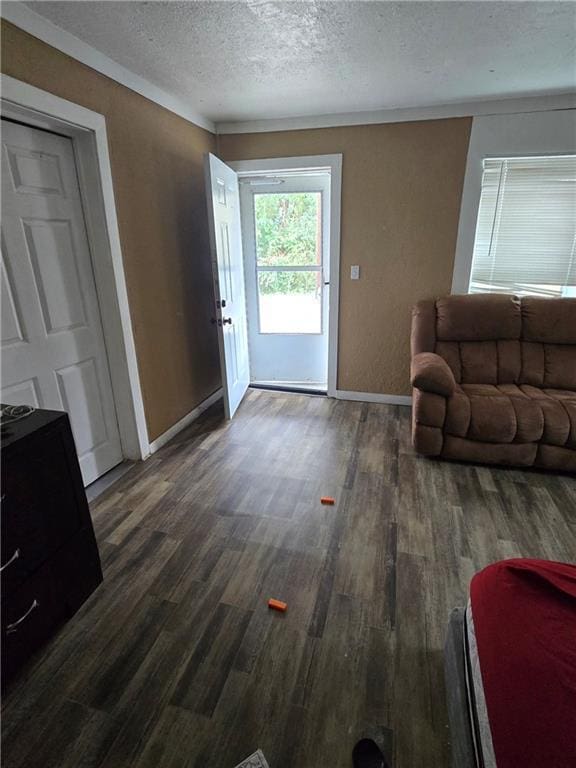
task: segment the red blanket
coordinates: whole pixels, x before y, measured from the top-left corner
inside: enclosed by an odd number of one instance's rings
[[[495,755],[498,768],[576,768],[576,566],[540,560],[515,559],[500,562],[486,568],[475,576],[471,583],[471,605],[484,690]]]

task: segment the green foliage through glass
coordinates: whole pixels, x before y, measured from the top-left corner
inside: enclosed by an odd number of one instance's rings
[[[258,194],[254,195],[256,239],[257,267],[288,267],[284,272],[259,272],[259,290],[264,293],[309,293],[317,283],[317,273],[295,272],[288,269],[292,266],[312,266],[321,264],[321,227],[320,222],[321,192],[301,192],[299,193],[282,193]]]

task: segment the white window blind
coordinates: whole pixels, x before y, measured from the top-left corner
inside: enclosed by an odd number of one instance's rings
[[[524,295],[559,296],[576,295],[576,156],[560,156],[499,159],[485,159],[481,195],[476,231],[469,292],[500,292]]]

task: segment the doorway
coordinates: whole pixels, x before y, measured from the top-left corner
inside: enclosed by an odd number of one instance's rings
[[[105,119],[102,115],[2,74],[2,98],[3,137],[2,167],[3,194],[2,271],[2,401],[69,412],[85,486],[125,459],[143,459],[150,453],[131,325],[115,207]]]
[[[250,384],[291,390],[322,392],[333,398],[337,393],[338,308],[339,296],[342,155],[325,155],[224,162],[209,152],[205,158],[205,170],[210,243],[215,299],[213,322],[217,328],[226,418],[232,418]]]
[[[330,314],[330,174],[326,169],[288,172],[272,172],[240,177],[240,194],[251,384],[293,389],[304,389],[326,393],[328,380],[328,334]]]
[[[88,484],[122,461],[122,451],[87,235],[72,142],[69,138],[2,118],[2,301],[1,390],[2,403],[68,411],[84,483]]]

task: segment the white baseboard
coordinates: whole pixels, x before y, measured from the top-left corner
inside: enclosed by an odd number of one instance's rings
[[[208,408],[223,397],[223,391],[221,387],[190,412],[157,438],[149,444],[149,451],[151,455],[156,452],[180,432],[194,421]]]
[[[339,399],[364,402],[368,402],[407,406],[412,406],[412,396],[406,396],[375,393],[340,390],[336,390],[336,398]]]

